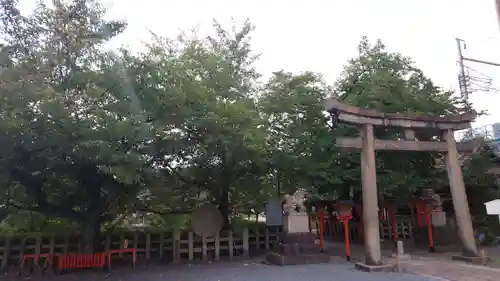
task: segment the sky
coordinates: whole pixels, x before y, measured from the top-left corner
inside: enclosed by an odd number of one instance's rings
[[[335,81],[348,59],[356,55],[356,48],[361,36],[367,36],[372,40],[381,39],[390,51],[396,51],[413,58],[417,65],[436,83],[446,89],[458,89],[457,77],[458,71],[456,37],[466,41],[464,56],[484,60],[500,62],[500,30],[495,11],[494,0],[351,0],[347,1],[333,0],[286,1],[282,0],[267,1],[259,0],[248,1],[234,0],[175,0],[101,0],[108,11],[107,18],[126,20],[129,24],[128,29],[111,43],[110,48],[125,45],[134,50],[140,50],[142,44],[150,39],[148,29],[162,36],[175,37],[180,31],[198,27],[200,36],[212,32],[211,25],[213,18],[230,27],[232,19],[240,23],[248,18],[257,27],[252,37],[253,50],[263,55],[257,64],[259,71],[266,74],[282,69],[293,72],[312,71],[322,73],[329,83]],[[478,119],[474,126],[482,126],[500,121],[500,91],[475,92],[470,98],[476,110],[487,110],[489,114]],[[482,65],[474,63],[465,63],[469,67],[492,78],[492,87],[500,89],[500,67]],[[35,0],[20,0],[26,4]]]

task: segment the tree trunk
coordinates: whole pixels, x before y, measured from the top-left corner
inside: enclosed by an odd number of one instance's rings
[[[29,211],[29,231],[30,233],[34,231],[34,226],[33,211]]]
[[[93,214],[89,214],[89,215],[86,219],[82,224],[81,235],[81,243],[85,253],[99,252],[103,250],[103,246],[100,240],[101,230],[101,224],[100,215]]]
[[[233,168],[232,163],[228,163],[228,159],[227,150],[222,154],[223,169],[221,175],[222,176],[221,181],[221,186],[218,200],[219,205],[219,209],[221,213],[224,220],[223,229],[230,229],[229,208],[230,207],[229,200],[229,194],[232,181],[233,177],[232,176],[231,169]]]

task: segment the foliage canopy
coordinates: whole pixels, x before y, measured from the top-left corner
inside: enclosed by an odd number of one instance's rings
[[[13,213],[22,210],[47,220],[64,219],[80,228],[88,245],[101,232],[101,226],[121,222],[120,218],[137,211],[155,213],[160,218],[169,214],[189,212],[205,201],[218,205],[227,222],[232,215],[242,212],[262,212],[265,200],[301,187],[318,196],[359,197],[360,179],[359,154],[342,152],[335,147],[335,137],[350,132],[348,127],[331,128],[323,109],[323,99],[333,95],[354,105],[382,111],[434,116],[464,112],[467,104],[435,85],[411,60],[401,54],[388,52],[379,40],[373,44],[366,38],[361,39],[358,56],[349,61],[334,85],[328,85],[319,74],[308,72],[294,74],[280,69],[265,82],[255,66],[258,56],[251,50],[250,35],[254,27],[249,21],[228,30],[214,21],[214,36],[208,37],[182,34],[174,39],[156,36],[145,52],[138,54],[122,49],[115,53],[104,52],[102,45],[125,30],[127,23],[103,20],[104,10],[94,0],[53,1],[53,6],[39,4],[32,15],[22,15],[15,0],[0,0],[1,14],[0,34],[2,41],[0,48],[0,169],[5,218],[8,223],[15,224]],[[435,167],[436,154],[387,152],[377,154],[378,184],[382,197],[406,196],[428,186],[446,186],[445,173]],[[470,185],[491,188],[494,180],[483,172],[493,161],[479,155],[474,170],[468,169],[465,174]],[[398,138],[398,133],[386,130],[375,133],[386,138]]]

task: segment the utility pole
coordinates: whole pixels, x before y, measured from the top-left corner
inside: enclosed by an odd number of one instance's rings
[[[462,44],[463,40],[456,38],[457,47],[458,51],[459,63],[459,73],[458,77],[460,92],[463,99],[468,100],[469,95],[468,84],[468,77],[466,76],[464,62],[464,58],[462,52]]]

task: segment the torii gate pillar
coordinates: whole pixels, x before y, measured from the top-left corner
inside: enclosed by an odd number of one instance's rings
[[[454,257],[454,259],[467,261],[470,258],[476,259],[478,256],[478,250],[476,244],[468,202],[461,167],[458,158],[458,153],[456,141],[452,130],[447,130],[445,133],[445,138],[447,145],[446,162],[446,166],[455,214],[457,223],[459,236],[462,242],[463,252],[463,256]]]
[[[365,254],[365,260],[367,265],[373,265],[378,266],[382,265],[381,258],[380,236],[379,223],[378,206],[378,202],[375,155],[373,126],[370,124],[365,124],[361,133],[362,141],[361,166],[362,178],[362,193],[364,234]]]

